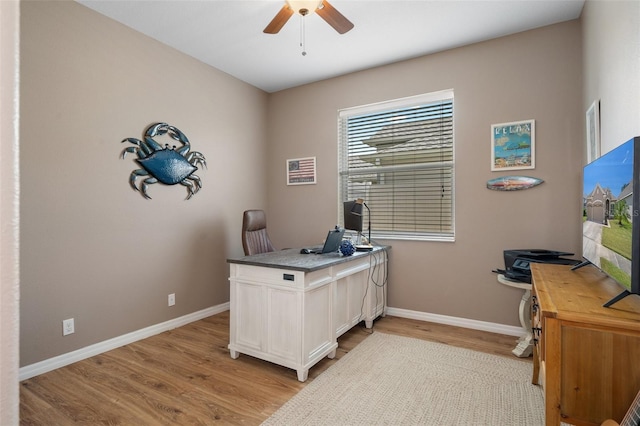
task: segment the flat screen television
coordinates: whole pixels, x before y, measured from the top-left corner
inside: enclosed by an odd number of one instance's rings
[[[573,269],[592,263],[622,286],[624,291],[603,305],[608,307],[631,294],[640,295],[640,137],[635,137],[595,160],[585,166],[583,172],[583,204],[582,215],[583,237],[583,257],[585,261],[577,265]]]

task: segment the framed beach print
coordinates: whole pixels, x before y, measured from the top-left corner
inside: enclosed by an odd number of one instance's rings
[[[287,185],[293,185],[316,184],[316,157],[305,157],[307,158],[288,159],[286,160],[287,180]]]
[[[505,171],[535,168],[535,120],[524,120],[515,122],[496,124],[491,126],[491,171]]]
[[[587,111],[586,114],[586,128],[587,150],[587,163],[589,163],[600,157],[600,114],[599,101],[594,101]]]

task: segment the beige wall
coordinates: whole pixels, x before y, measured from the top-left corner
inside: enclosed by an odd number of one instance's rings
[[[583,112],[595,101],[599,99],[601,112],[601,153],[606,153],[631,138],[640,134],[640,2],[636,0],[629,1],[587,1],[582,13],[584,58],[583,63],[584,74],[583,97]]]
[[[280,246],[294,247],[316,243],[337,220],[337,109],[452,88],[455,92],[455,133],[456,179],[455,183],[456,243],[386,241],[392,245],[390,269],[389,307],[518,326],[517,306],[523,292],[498,283],[492,269],[504,266],[502,255],[504,248],[546,248],[580,253],[580,170],[583,152],[583,120],[581,74],[581,34],[579,20],[565,23],[348,75],[272,94],[269,100],[269,217],[271,233]],[[487,180],[507,174],[490,172],[490,125],[525,119],[536,119],[536,169],[512,172],[544,179],[545,183],[533,189],[514,192],[499,192],[486,189]],[[318,185],[286,187],[284,166],[286,158],[317,156]]]
[[[21,21],[21,127],[21,362],[23,366],[229,301],[227,257],[243,254],[240,239],[242,211],[250,207],[265,207],[266,93],[199,62],[76,3],[68,2],[22,2]],[[157,121],[165,121],[185,132],[194,149],[206,155],[208,169],[199,171],[204,188],[187,202],[184,186],[151,185],[148,192],[154,200],[146,200],[128,185],[129,174],[137,168],[132,156],[120,159],[124,137],[141,138],[144,128]],[[75,318],[75,334],[62,338],[62,319]],[[176,306],[167,307],[167,294],[176,293]]]

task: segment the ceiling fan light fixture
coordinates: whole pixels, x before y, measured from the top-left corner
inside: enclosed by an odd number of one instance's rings
[[[304,16],[308,14],[316,11],[322,4],[322,0],[286,0],[286,2],[291,9],[295,12],[300,14]]]
[[[337,10],[326,0],[285,0],[285,3],[280,10],[263,31],[265,34],[277,34],[295,12],[303,18],[312,13],[317,14],[340,34],[343,34],[351,30],[355,25]],[[304,22],[304,18],[300,21]]]

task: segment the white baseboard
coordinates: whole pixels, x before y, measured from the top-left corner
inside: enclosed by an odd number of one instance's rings
[[[385,311],[389,315],[418,320],[461,327],[507,335],[516,336],[523,336],[525,332],[522,327],[512,326],[475,320],[428,313],[389,307]]]
[[[212,307],[177,318],[139,330],[120,336],[33,364],[19,368],[19,382],[30,378],[68,365],[108,351],[199,320],[228,310],[230,306],[229,302]],[[479,330],[514,336],[520,336],[525,333],[521,327],[511,326],[468,319],[428,313],[389,307],[385,310],[388,315]]]
[[[65,366],[131,343],[141,340],[213,315],[229,310],[230,305],[227,301],[226,303],[212,307],[161,323],[85,347],[62,355],[29,365],[20,368],[18,379],[21,381]]]

